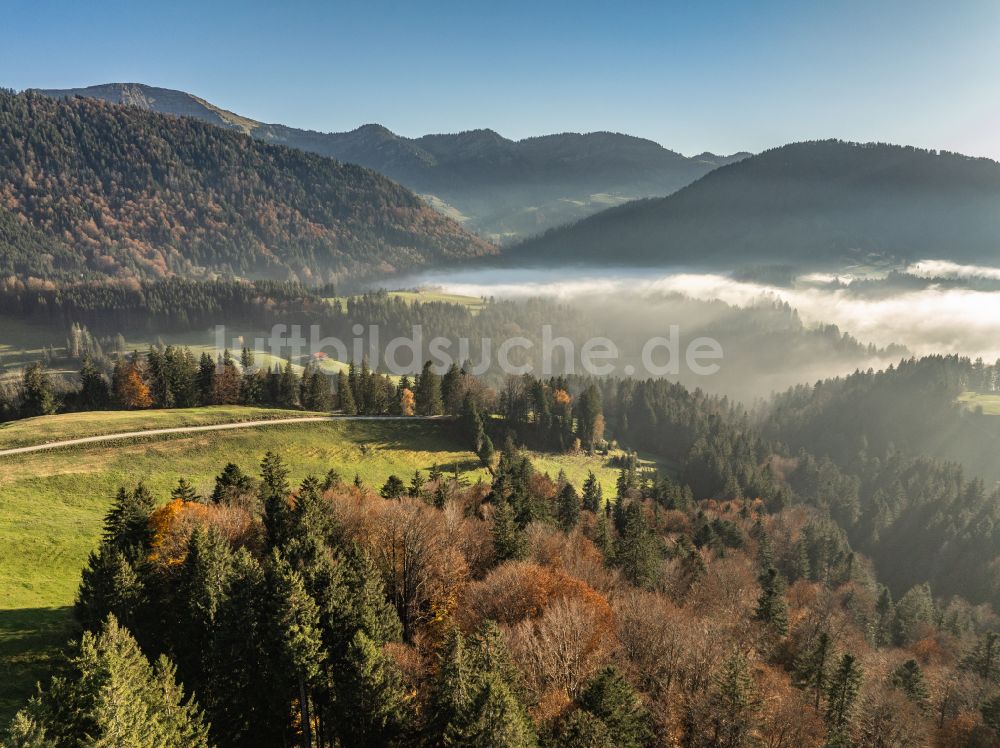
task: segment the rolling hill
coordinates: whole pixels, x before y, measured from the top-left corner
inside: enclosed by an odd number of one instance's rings
[[[632,199],[670,194],[716,168],[748,155],[720,156],[708,153],[688,158],[649,140],[610,132],[557,134],[512,141],[489,129],[406,138],[374,123],[347,132],[323,133],[264,123],[229,112],[189,93],[132,83],[114,83],[83,88],[39,91],[51,97],[89,97],[163,113],[193,117],[220,127],[248,134],[264,142],[285,145],[369,167],[422,194],[444,212],[466,222],[466,226],[491,239],[506,240],[530,235]]]
[[[44,279],[127,277],[156,278],[174,274],[199,278],[218,274],[312,281],[412,268],[430,263],[494,253],[496,249],[440,214],[410,191],[371,170],[292,149],[273,147],[190,118],[179,118],[88,99],[58,100],[36,94],[0,92],[0,273]]]
[[[990,160],[884,144],[858,144],[832,140],[791,144],[722,167],[669,197],[632,203],[605,211],[566,228],[556,229],[511,249],[508,255],[517,262],[572,262],[653,265],[679,264],[730,267],[741,264],[775,262],[809,266],[838,264],[845,256],[879,254],[907,261],[929,257],[965,262],[996,262],[1000,255],[1000,164]]]

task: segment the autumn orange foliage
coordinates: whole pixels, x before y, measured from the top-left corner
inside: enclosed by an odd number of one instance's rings
[[[188,540],[195,527],[206,522],[209,515],[209,508],[197,502],[188,502],[181,499],[175,499],[153,511],[150,517],[150,526],[153,533],[152,547],[150,560],[169,566],[181,563],[186,555]]]

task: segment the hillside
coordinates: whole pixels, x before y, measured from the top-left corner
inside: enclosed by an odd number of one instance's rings
[[[297,455],[290,479],[298,483],[310,473],[321,475],[335,467],[349,480],[356,472],[367,486],[379,488],[392,473],[409,479],[415,470],[428,471],[435,463],[450,471],[455,466],[472,485],[486,474],[443,422],[424,422],[344,421],[275,426],[255,430],[179,435],[112,444],[98,444],[17,457],[0,457],[0,508],[9,519],[0,531],[0,656],[7,664],[9,677],[0,682],[0,726],[5,722],[51,668],[50,657],[70,637],[70,606],[88,553],[99,543],[101,520],[119,484],[133,485],[141,480],[164,502],[182,474],[204,495],[211,492],[215,476],[226,462],[234,462],[249,475],[255,474],[261,457],[268,450]],[[138,416],[147,419],[152,427],[192,423],[199,414],[204,422],[226,415],[233,420],[257,417],[256,409],[231,407],[170,411],[78,413],[44,417],[44,439],[72,438],[82,433],[105,433]],[[555,475],[562,469],[578,484],[592,468],[608,486],[613,484],[616,473],[599,458],[565,455],[536,455],[537,468]]]
[[[493,248],[429,207],[412,192],[367,169],[290,149],[272,147],[204,123],[86,99],[56,100],[38,95],[0,92],[0,273],[54,279],[85,276],[158,278],[172,274],[197,277],[220,273],[285,279],[293,275],[304,281],[334,279],[343,275],[395,270],[494,252]]]
[[[996,261],[1000,228],[1000,164],[990,160],[889,145],[824,141],[792,144],[725,166],[669,197],[631,203],[526,242],[509,252],[516,261],[633,263],[642,265],[697,264],[730,267],[737,263],[776,262],[809,265],[835,265],[846,255],[882,254],[905,260],[933,257],[967,262]]]
[[[53,97],[83,96],[164,113],[194,117],[214,125],[243,132],[265,142],[285,145],[373,168],[423,195],[449,214],[467,220],[466,226],[490,238],[507,239],[527,236],[634,198],[668,195],[719,166],[746,157],[743,153],[728,157],[705,153],[688,158],[649,140],[615,133],[565,133],[512,141],[488,129],[407,139],[380,125],[368,124],[349,132],[323,133],[258,122],[222,109],[188,93],[139,84],[117,83],[83,88],[39,91]]]

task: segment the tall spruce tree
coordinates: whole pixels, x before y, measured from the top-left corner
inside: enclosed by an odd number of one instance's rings
[[[267,540],[270,547],[280,547],[285,541],[290,515],[288,499],[290,492],[288,481],[289,470],[279,456],[269,451],[265,455],[261,463],[260,501],[264,514],[264,523],[267,534]]]
[[[57,403],[52,383],[40,362],[33,362],[26,367],[23,374],[21,384],[21,416],[27,418],[48,415],[55,413],[57,408]]]
[[[431,361],[426,361],[419,377],[419,382],[416,387],[417,413],[423,416],[441,415],[444,411],[441,388],[441,377],[433,371]]]
[[[523,558],[526,551],[526,545],[521,529],[516,525],[513,509],[508,501],[501,498],[494,502],[492,534],[496,563]]]
[[[827,704],[824,717],[830,731],[834,736],[846,735],[852,719],[854,707],[862,681],[862,672],[854,657],[845,653],[841,658],[837,667],[830,677],[826,690]]]
[[[396,665],[380,646],[359,629],[350,644],[337,701],[342,717],[340,724],[342,745],[349,748],[384,746],[397,744],[408,734],[409,726],[407,700],[401,676]]]
[[[580,707],[601,721],[605,727],[613,745],[623,748],[642,748],[652,737],[650,716],[643,707],[636,693],[614,666],[607,666],[597,673],[586,686],[579,699]]]
[[[135,641],[113,616],[109,616],[98,634],[86,631],[69,660],[69,671],[65,677],[58,676],[20,712],[8,735],[8,745],[61,746],[67,745],[120,746],[132,748],[205,748],[209,745],[207,724],[193,699],[187,699],[176,680],[173,665],[164,657],[153,666],[143,655]]]
[[[602,488],[593,471],[589,471],[587,479],[584,482],[582,488],[583,492],[582,499],[584,509],[596,513],[600,511],[603,503]]]
[[[80,381],[81,385],[80,394],[80,405],[85,410],[98,410],[107,407],[110,397],[109,387],[107,381],[94,364],[89,355],[84,355],[81,362]]]
[[[784,582],[774,567],[768,567],[758,579],[761,586],[761,592],[758,598],[755,617],[759,620],[768,624],[781,636],[785,635],[788,629],[787,610],[787,605],[784,598]]]
[[[575,488],[570,483],[566,482],[563,486],[559,493],[557,503],[557,518],[560,528],[565,532],[571,532],[576,526],[579,520],[580,510],[580,500]]]

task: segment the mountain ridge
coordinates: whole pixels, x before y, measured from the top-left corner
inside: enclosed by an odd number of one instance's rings
[[[970,262],[1000,259],[1000,164],[989,159],[889,144],[822,140],[788,144],[721,167],[667,197],[630,202],[522,242],[508,250],[509,259],[530,262],[542,258],[549,262],[606,263],[612,246],[614,261],[642,265],[693,264],[728,265],[757,262],[838,264],[845,256],[860,257],[871,254],[908,261],[930,257]]]
[[[379,124],[366,124],[347,132],[326,133],[261,122],[233,113],[186,92],[128,83],[66,89],[36,89],[44,95],[59,98],[79,96],[142,107],[165,113],[198,118],[220,127],[237,130],[265,142],[289,146],[369,167],[444,206],[445,211],[462,217],[467,227],[494,241],[507,241],[526,237],[632,199],[670,194],[719,166],[745,157],[744,152],[726,156],[703,153],[692,159],[644,138],[606,131],[591,133],[561,133],[511,140],[488,128],[452,133],[427,134],[414,138],[402,136]]]
[[[430,263],[495,253],[495,248],[432,209],[414,193],[372,170],[294,149],[275,147],[188,117],[167,116],[135,107],[114,106],[92,98],[56,99],[31,93],[0,93],[0,271],[17,277],[64,278],[207,276],[215,274],[327,282],[343,277],[413,268]]]

